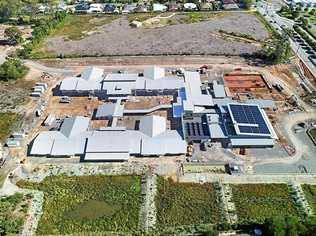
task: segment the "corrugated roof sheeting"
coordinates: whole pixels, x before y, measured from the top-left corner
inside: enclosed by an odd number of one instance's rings
[[[166,118],[159,116],[153,115],[155,116],[145,116],[140,119],[140,123],[139,130],[145,134],[151,137],[153,137],[162,133],[166,131]]]
[[[75,117],[65,118],[61,126],[60,131],[63,134],[67,137],[69,138],[77,135],[85,131],[87,131],[88,127],[89,127],[90,119],[85,117],[79,116]]]
[[[124,140],[124,136],[122,136],[122,133],[113,131],[114,132],[108,132],[104,131],[103,135],[89,137],[87,142],[86,151],[87,153],[92,152],[100,153],[105,152],[124,152],[129,153],[129,144],[128,146],[129,141],[125,139],[125,142]]]
[[[184,75],[185,79],[185,84],[186,100],[183,101],[184,109],[184,110],[191,111],[196,111],[195,106],[210,106],[214,105],[213,103],[212,96],[207,94],[202,94],[201,87],[201,83],[200,76],[198,72],[193,72],[185,71]]]
[[[144,77],[150,79],[155,80],[165,77],[165,70],[166,69],[155,66],[152,66],[154,67],[149,67],[144,69]]]
[[[217,81],[214,81],[213,84],[214,96],[217,98],[222,98],[226,97],[226,95],[224,85],[220,84],[219,85]]]
[[[82,154],[84,153],[84,151],[86,140],[87,139],[84,138],[80,139],[69,139],[63,140],[57,139],[54,141],[52,149],[50,155],[55,156],[70,156]]]
[[[103,104],[99,106],[98,106],[96,114],[96,118],[111,117],[119,117],[123,116],[124,106],[122,105],[118,102],[114,103],[111,103]]]
[[[104,70],[100,68],[94,67],[88,67],[90,68],[86,68],[81,74],[81,78],[87,81],[98,80],[103,79],[103,76]]]
[[[272,139],[259,139],[251,138],[245,139],[247,138],[239,139],[241,138],[237,138],[235,139],[231,139],[231,143],[233,147],[260,147],[260,146],[264,147],[269,146],[273,146],[274,144],[274,140]]]

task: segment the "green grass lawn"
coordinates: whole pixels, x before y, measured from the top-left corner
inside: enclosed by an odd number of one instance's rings
[[[157,228],[173,227],[185,225],[191,225],[215,223],[220,222],[220,211],[218,197],[214,189],[214,185],[210,183],[201,184],[189,183],[177,183],[170,180],[166,180],[162,178],[158,178],[158,192],[156,197],[157,215]]]
[[[308,202],[312,208],[314,212],[315,215],[316,211],[316,186],[314,185],[309,185],[305,184],[303,185],[302,186],[303,190],[305,194],[305,196]]]
[[[312,136],[315,141],[316,139],[316,128],[314,128],[309,131],[311,136]]]
[[[82,234],[87,233],[112,231],[129,232],[134,232],[138,231],[139,212],[141,203],[141,199],[140,176],[84,176],[76,177],[54,176],[46,178],[42,183],[19,182],[18,185],[25,188],[37,189],[44,192],[44,199],[43,214],[40,220],[37,232],[38,235],[46,235],[51,234],[60,235],[81,233]]]
[[[10,134],[19,121],[20,121],[21,117],[19,114],[15,113],[0,113],[0,141],[4,141]]]
[[[106,16],[84,15],[68,15],[65,20],[65,23],[53,32],[51,36],[62,36],[66,38],[68,40],[79,40],[85,37],[87,32],[93,31],[97,29],[97,27],[110,23],[114,20],[118,18],[118,16]]]
[[[28,200],[30,199],[30,195],[25,195],[18,193],[17,193],[13,195],[12,196],[0,198],[0,225],[1,235],[19,235],[21,232],[27,213],[29,206]]]
[[[246,222],[250,222],[263,223],[267,217],[268,218],[279,215],[298,215],[298,211],[295,206],[294,202],[290,195],[288,187],[286,184],[244,184],[240,185],[231,185],[233,192],[233,199],[235,203],[237,212],[238,218],[241,223]]]

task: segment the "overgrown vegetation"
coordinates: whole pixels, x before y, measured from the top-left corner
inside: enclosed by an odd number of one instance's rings
[[[287,63],[292,55],[292,52],[288,38],[288,36],[284,35],[280,36],[282,37],[273,38],[271,41],[267,42],[264,48],[264,58],[268,64],[276,64]]]
[[[3,81],[0,82],[0,111],[5,112],[14,112],[16,108],[27,103],[27,102],[31,100],[29,95],[33,88],[35,84],[34,80],[19,79],[17,80],[12,80],[7,82]]]
[[[265,27],[270,34],[270,35],[272,38],[280,36],[279,35],[279,33],[271,26],[269,22],[265,21],[267,20],[258,12],[257,11],[253,12],[249,12],[249,14],[252,14],[257,17],[257,18]]]
[[[290,195],[288,187],[286,184],[241,184],[239,185],[232,185],[233,197],[236,207],[238,219],[240,224],[257,223],[261,224],[265,222],[266,219],[271,218],[277,216],[287,216],[285,215],[298,216],[298,211],[295,206],[294,202]]]
[[[23,42],[22,33],[16,26],[14,26],[6,28],[4,32],[7,39],[11,44],[19,44]]]
[[[19,235],[21,232],[26,216],[27,211],[29,207],[29,205],[27,201],[29,200],[31,196],[29,195],[24,195],[20,193],[17,193],[13,195],[12,196],[0,198],[0,234],[3,235]]]
[[[222,13],[206,12],[192,12],[184,14],[186,16],[183,23],[187,24],[196,23],[204,21],[208,21],[215,18],[222,16],[225,16],[230,13],[226,13],[220,12]]]
[[[166,227],[174,227],[188,225],[193,225],[208,224],[212,223],[216,224],[220,222],[220,215],[219,200],[214,188],[214,185],[210,183],[201,184],[189,183],[180,183],[174,182],[170,179],[166,180],[162,178],[158,178],[158,193],[156,197],[157,217],[157,226],[160,230]]]
[[[316,227],[316,220],[315,216],[309,217],[302,219],[296,216],[285,216],[279,215],[281,216],[277,216],[267,219],[265,223],[261,226],[260,227],[264,230],[263,235],[289,236],[291,235],[294,236],[308,236],[315,235]]]
[[[79,40],[83,38],[88,34],[85,33],[96,30],[97,27],[107,24],[118,18],[118,16],[103,16],[81,15],[67,15],[67,16],[64,21],[51,35],[52,36],[64,36],[66,39],[71,40]]]
[[[138,225],[139,214],[141,199],[140,176],[78,176],[74,177],[60,176],[52,176],[46,178],[43,182],[39,183],[26,182],[24,181],[18,182],[18,186],[25,188],[36,189],[44,192],[44,200],[43,213],[37,231],[39,235],[53,234],[57,235],[74,234],[78,233],[83,234],[87,233],[113,231],[128,232],[135,232],[139,230]]]
[[[219,31],[218,29],[219,33],[232,36],[234,37],[246,39],[246,40],[257,41],[254,37],[248,34],[241,33],[235,32],[230,32],[223,30],[220,29]]]
[[[35,25],[32,33],[32,37],[31,41],[24,45],[23,49],[19,50],[18,53],[19,56],[24,58],[28,58],[32,56],[34,57],[36,55],[32,55],[32,51],[38,47],[39,47],[46,37],[60,26],[61,26],[65,19],[67,14],[64,12],[57,12],[52,16],[48,17],[39,19],[35,22]]]
[[[0,141],[4,141],[10,134],[17,125],[21,119],[21,115],[20,115],[16,113],[0,113]]]
[[[316,212],[316,186],[314,185],[309,185],[305,184],[301,186],[303,187],[302,188],[305,194],[305,196],[308,202],[312,208],[315,214]],[[316,129],[315,131],[315,137],[316,135]],[[316,137],[315,138],[316,140]]]
[[[16,58],[9,58],[1,65],[0,66],[0,81],[7,81],[20,79],[24,77],[27,73],[29,69],[18,59]]]

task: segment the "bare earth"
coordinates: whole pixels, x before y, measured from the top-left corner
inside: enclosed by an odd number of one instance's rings
[[[47,50],[58,55],[134,55],[151,55],[174,54],[187,54],[238,55],[247,53],[250,54],[261,49],[258,45],[245,42],[239,42],[221,37],[218,33],[219,29],[229,32],[234,32],[246,34],[253,36],[256,40],[263,40],[269,38],[269,33],[254,15],[243,13],[232,13],[224,17],[215,18],[210,21],[188,24],[171,25],[159,28],[150,29],[140,28],[131,28],[125,16],[121,18],[101,27],[99,32],[78,41],[66,41],[61,37],[50,38],[47,42]]]

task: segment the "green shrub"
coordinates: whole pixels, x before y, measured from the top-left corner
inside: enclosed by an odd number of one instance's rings
[[[3,81],[16,80],[22,78],[27,74],[28,70],[28,69],[19,59],[15,58],[8,58],[0,67],[0,82],[1,80]]]

